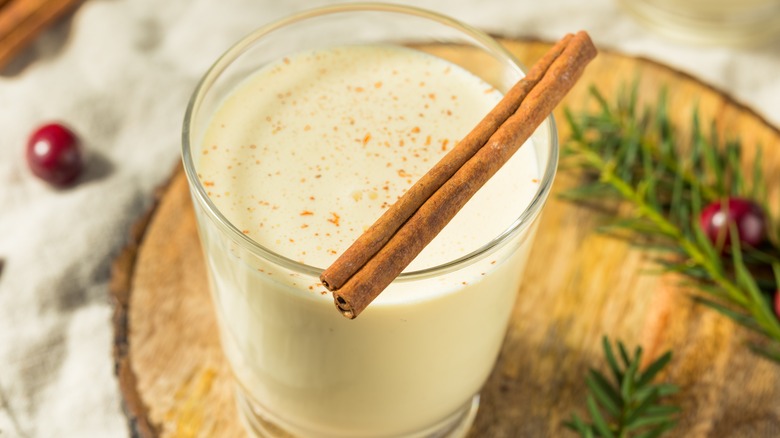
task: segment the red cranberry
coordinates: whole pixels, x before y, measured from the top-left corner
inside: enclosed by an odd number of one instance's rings
[[[56,186],[62,187],[72,184],[83,170],[83,162],[80,143],[75,134],[63,125],[56,123],[42,125],[33,132],[28,141],[26,152],[26,156],[29,167],[36,176]]]
[[[739,238],[741,244],[755,247],[761,244],[766,236],[766,217],[760,206],[750,200],[732,197],[724,201],[716,201],[710,204],[700,213],[700,225],[711,241],[716,245],[722,242],[725,247],[730,245],[730,228],[732,224],[736,225]]]
[[[780,290],[779,290],[775,292],[774,297],[774,311],[777,318],[780,319]]]

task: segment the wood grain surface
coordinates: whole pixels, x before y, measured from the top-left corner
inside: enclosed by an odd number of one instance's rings
[[[597,233],[596,228],[609,220],[609,216],[555,199],[555,193],[578,184],[575,176],[562,170],[546,208],[500,358],[482,393],[482,402],[471,437],[523,437],[574,436],[560,425],[573,411],[586,415],[584,375],[589,367],[602,368],[600,340],[604,334],[645,348],[648,360],[671,348],[675,354],[662,379],[676,382],[682,389],[675,400],[685,411],[671,437],[780,437],[780,367],[751,354],[744,345],[750,334],[710,310],[692,303],[673,277],[652,275],[648,256],[623,242]],[[244,436],[234,404],[229,373],[221,351],[190,199],[183,173],[177,169],[169,184],[160,191],[155,209],[133,229],[130,245],[115,263],[112,289],[116,297],[116,364],[128,417],[135,433],[140,436],[213,437]],[[740,136],[746,147],[746,161],[752,157],[757,144],[763,144],[765,171],[770,180],[770,199],[780,200],[780,132],[751,110],[689,76],[650,61],[602,51],[564,103],[576,111],[587,105],[586,90],[592,83],[608,95],[639,77],[641,100],[652,103],[663,86],[669,90],[672,118],[687,130],[693,106],[699,105],[703,121],[714,118],[720,131]],[[523,63],[530,65],[550,47],[545,42],[502,40]],[[565,127],[558,123],[562,143],[567,138]],[[432,49],[446,53],[447,47]]]

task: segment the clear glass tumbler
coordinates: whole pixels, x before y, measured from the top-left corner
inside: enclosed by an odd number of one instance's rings
[[[780,38],[780,1],[776,0],[619,0],[628,11],[649,27],[669,37],[697,44],[737,46],[754,45],[776,41]]]
[[[558,143],[552,116],[534,133],[529,146],[535,149],[540,178],[533,200],[505,231],[486,241],[478,250],[446,263],[420,271],[402,273],[360,317],[350,321],[339,314],[330,295],[307,286],[316,283],[323,267],[303,265],[258,244],[239,230],[213,203],[196,173],[204,133],[215,110],[236,85],[266,64],[305,50],[356,44],[393,44],[420,49],[437,47],[436,55],[462,66],[504,93],[524,74],[518,63],[494,38],[450,18],[416,8],[377,4],[349,4],[307,11],[261,28],[234,45],[211,67],[196,89],[186,112],[183,130],[183,160],[195,208],[223,350],[233,372],[240,415],[248,431],[259,436],[332,437],[426,437],[462,436],[468,431],[479,405],[479,393],[493,367],[502,344],[534,235],[536,220],[547,198],[557,167]],[[411,288],[422,292],[412,304],[400,297]]]

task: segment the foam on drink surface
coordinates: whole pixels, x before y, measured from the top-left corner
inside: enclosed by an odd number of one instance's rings
[[[241,84],[223,103],[206,134],[198,169],[200,179],[218,208],[237,228],[265,247],[295,261],[324,269],[371,223],[480,121],[502,96],[497,90],[467,71],[420,52],[393,46],[357,46],[302,53],[266,67]],[[426,268],[455,259],[479,248],[508,228],[526,206],[537,189],[538,173],[533,148],[525,146],[468,204],[407,270]]]

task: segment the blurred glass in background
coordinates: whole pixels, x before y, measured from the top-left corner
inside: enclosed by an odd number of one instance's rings
[[[719,45],[757,45],[780,40],[780,0],[619,0],[622,5],[644,24],[662,34],[672,38],[698,44]]]

